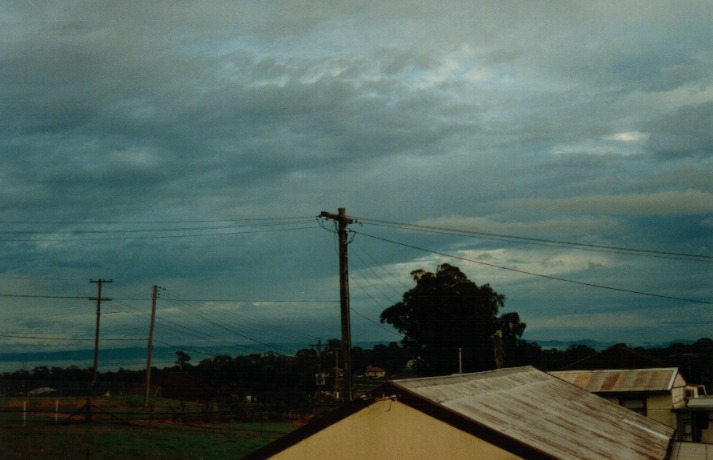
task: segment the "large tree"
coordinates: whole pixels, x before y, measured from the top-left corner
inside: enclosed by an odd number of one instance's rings
[[[404,347],[414,352],[418,357],[419,371],[424,374],[440,375],[456,372],[459,367],[459,348],[464,371],[479,371],[495,367],[495,350],[493,338],[497,330],[501,331],[503,345],[506,351],[518,342],[526,326],[521,322],[517,313],[508,313],[498,317],[499,310],[504,307],[505,296],[498,293],[487,284],[479,286],[468,278],[459,268],[448,264],[443,264],[433,273],[420,269],[410,273],[417,285],[404,293],[401,301],[385,309],[380,316],[381,323],[389,323],[405,336],[402,341]]]

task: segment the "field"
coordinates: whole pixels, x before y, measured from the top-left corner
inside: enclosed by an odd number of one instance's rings
[[[86,422],[85,401],[65,398],[31,398],[27,400],[4,400],[0,414],[0,457],[4,459],[209,459],[237,459],[294,429],[292,424],[261,421],[247,423],[205,422],[208,415],[204,406],[165,400],[156,403],[151,413],[136,407],[136,401],[119,399],[93,401],[91,422]]]

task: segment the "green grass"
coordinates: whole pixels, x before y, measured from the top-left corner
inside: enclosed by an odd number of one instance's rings
[[[256,425],[231,424],[228,429],[217,432],[210,427],[199,428],[176,425],[144,426],[103,423],[77,424],[6,426],[0,427],[0,447],[3,459],[11,460],[33,458],[86,459],[237,459],[295,428],[286,424],[271,424],[261,432]]]
[[[59,424],[54,423],[55,398],[34,398],[27,400],[27,415],[22,417],[23,400],[17,399],[0,400],[0,405],[5,412],[0,412],[0,458],[9,460],[22,459],[198,459],[237,459],[293,430],[294,426],[287,423],[259,422],[245,423],[219,423],[199,425],[172,423],[167,413],[174,411],[200,414],[201,404],[161,399],[152,400],[155,412],[163,412],[162,421],[155,419],[149,425],[148,412],[143,412],[143,399],[129,398],[114,398],[94,401],[96,405],[123,419],[128,419],[132,424],[122,424],[95,409],[93,423],[85,423],[83,411],[69,419],[67,412],[58,414]],[[59,398],[60,410],[72,412],[85,403],[81,399]]]

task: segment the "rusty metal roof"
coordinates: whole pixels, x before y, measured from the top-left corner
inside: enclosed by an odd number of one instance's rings
[[[477,425],[486,427],[554,458],[579,459],[608,458],[631,459],[665,458],[674,433],[673,429],[606,400],[534,368],[528,366],[486,372],[439,377],[398,380],[389,383],[395,387],[422,398],[426,402],[444,407]]]
[[[674,386],[682,386],[686,384],[677,368],[654,368],[650,369],[616,370],[591,370],[559,371],[549,372],[553,376],[593,393],[613,393],[636,392],[640,393],[653,392],[670,392]]]

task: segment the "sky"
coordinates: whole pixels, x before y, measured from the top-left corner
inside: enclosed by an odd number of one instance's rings
[[[159,286],[154,345],[184,348],[203,358],[211,347],[282,347],[281,343],[313,344],[340,336],[337,238],[333,221],[317,216],[343,208],[356,222],[348,226],[352,341],[400,341],[395,329],[379,323],[379,314],[413,286],[412,269],[435,271],[440,263],[456,265],[479,285],[488,284],[507,298],[503,312],[519,312],[529,340],[598,340],[630,344],[710,337],[713,324],[713,6],[710,1],[487,2],[255,1],[6,1],[0,5],[0,349],[6,352],[92,348],[96,326],[97,279],[112,280],[102,285],[101,348],[146,347],[153,285]]]

